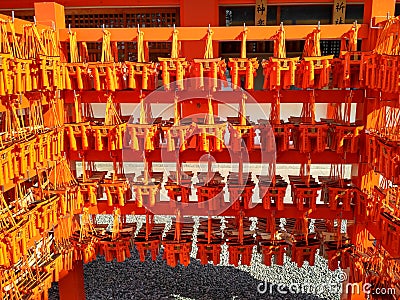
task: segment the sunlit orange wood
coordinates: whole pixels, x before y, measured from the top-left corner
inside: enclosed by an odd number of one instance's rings
[[[38,23],[52,27],[62,29],[60,28],[65,28],[65,19],[64,6],[54,2],[40,2],[34,4],[35,8],[35,16]]]
[[[213,41],[239,41],[243,30],[243,26],[234,26],[230,27],[210,27],[214,32]],[[208,28],[206,23],[204,27],[177,27],[179,34],[179,40],[184,41],[192,41],[205,40],[207,35]],[[247,39],[253,41],[272,40],[271,38],[279,28],[279,26],[267,26],[263,27],[253,26],[248,26],[248,34]],[[172,28],[158,27],[160,28],[140,28],[144,33],[144,39],[147,41],[169,41],[172,37]],[[341,25],[321,25],[321,39],[340,39],[342,35],[350,30],[353,24],[343,24]],[[315,25],[290,25],[285,26],[286,40],[297,40],[304,39],[315,27]],[[77,33],[77,41],[98,42],[102,40],[103,34],[101,28],[72,28],[71,30]],[[111,41],[135,41],[137,38],[137,28],[109,28],[108,30],[111,34]],[[359,38],[367,38],[367,33],[368,25],[364,24],[359,24]],[[69,38],[68,29],[60,29],[60,41],[66,42]]]

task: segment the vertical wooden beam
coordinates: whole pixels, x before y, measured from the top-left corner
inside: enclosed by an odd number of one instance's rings
[[[58,42],[59,40],[58,29],[62,29],[66,28],[65,23],[65,15],[64,6],[54,2],[37,2],[39,3],[34,3],[36,20],[38,23],[52,27],[56,30],[56,38]],[[64,61],[68,61],[68,54],[64,48],[59,45],[61,60]]]
[[[83,261],[75,261],[74,264],[73,269],[68,272],[65,276],[60,279],[59,283],[59,292],[60,300],[85,300],[84,280],[83,269]]]

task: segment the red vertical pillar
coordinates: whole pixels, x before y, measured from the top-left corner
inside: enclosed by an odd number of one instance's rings
[[[75,261],[74,264],[73,269],[68,272],[65,276],[60,279],[58,284],[59,286],[59,292],[60,300],[85,300],[84,280],[83,267],[83,261]]]
[[[219,26],[219,13],[218,0],[208,0],[196,1],[180,0],[180,25],[190,27],[204,27],[204,36],[206,36],[208,25],[213,26]],[[205,44],[205,40],[200,41],[186,41],[182,42],[182,52],[181,56],[188,59],[201,58],[204,56]],[[218,42],[213,43],[214,57],[218,57]]]
[[[205,51],[207,30],[208,26],[214,27],[219,26],[219,13],[218,0],[206,0],[198,1],[180,0],[180,26],[185,27],[200,27],[204,28],[204,39],[200,41],[182,41],[182,51],[181,56],[189,60],[195,58],[203,58]],[[184,104],[182,107],[182,117],[208,112],[207,99],[194,99],[192,103]],[[213,42],[213,52],[215,59],[219,54],[218,42]],[[214,114],[218,114],[218,105],[213,105]]]

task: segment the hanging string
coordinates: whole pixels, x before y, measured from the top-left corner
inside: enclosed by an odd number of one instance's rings
[[[274,36],[272,36],[272,40],[274,41],[274,57],[277,58],[286,58],[286,49],[285,40],[286,36],[285,31],[283,25],[283,23],[282,22],[279,30],[278,30]]]
[[[179,242],[181,239],[181,231],[182,227],[181,222],[181,214],[180,209],[176,209],[176,221],[175,225],[174,240]]]
[[[76,32],[69,31],[69,35],[70,61],[72,63],[77,63],[81,61],[79,55],[77,41]]]
[[[212,59],[213,57],[213,52],[212,37],[214,33],[209,27],[207,34],[206,44],[204,58],[207,59]]]
[[[55,32],[56,31],[48,29],[50,30],[43,30],[42,33],[42,38],[43,44],[46,50],[47,55],[52,56],[59,56],[59,50],[57,46],[55,34]]]
[[[271,181],[272,181],[271,184],[274,188],[276,185],[276,163],[275,161],[271,159],[271,160],[268,164],[268,175]]]
[[[57,127],[61,127],[61,123],[56,106],[58,102],[53,93],[52,92],[49,96],[48,94],[49,101],[51,108],[51,109],[53,113],[54,125]]]
[[[212,103],[212,99],[211,95],[208,95],[208,113],[205,117],[205,124],[212,125],[215,123],[214,118],[213,107]]]
[[[7,54],[12,54],[11,46],[10,45],[8,36],[7,23],[8,23],[6,20],[0,19],[0,53]]]
[[[75,123],[80,123],[82,122],[81,107],[80,94],[78,94],[75,90],[74,92],[74,107],[75,119]]]
[[[77,182],[72,172],[66,159],[64,157],[59,163],[55,165],[49,173],[48,177],[49,183],[48,187],[54,189],[66,189],[72,186],[73,186],[77,185]]]
[[[241,50],[241,58],[246,58],[246,45],[248,30],[248,29],[244,24],[244,29],[242,33]]]
[[[180,46],[179,44],[178,37],[179,32],[178,30],[174,28],[172,35],[172,45],[171,54],[171,58],[175,59],[179,58]]]
[[[148,124],[148,119],[147,108],[148,108],[145,102],[145,98],[141,92],[139,97],[140,101],[140,112],[139,123],[142,124]]]
[[[42,41],[41,37],[38,32],[37,27],[33,24],[27,24],[29,25],[24,25],[24,29],[22,39],[22,47],[23,57],[26,59],[32,59],[37,58],[38,55],[43,55],[47,56],[47,50]]]
[[[118,62],[118,42],[114,41],[111,43],[111,47],[113,59],[114,62]]]
[[[79,48],[81,55],[81,62],[85,62],[89,61],[89,56],[87,44],[86,42],[81,42]]]
[[[243,92],[240,106],[239,114],[240,120],[240,125],[245,125],[247,124],[246,113],[246,105],[247,95],[244,93]]]
[[[278,89],[275,96],[274,94],[274,99],[273,103],[271,103],[270,111],[270,115],[269,119],[271,124],[275,125],[279,125],[280,123],[280,98],[281,100],[280,92]]]
[[[320,39],[320,35],[321,31],[319,28],[315,28],[313,32],[308,35],[307,35],[302,56],[304,57],[308,57],[321,56]]]
[[[349,31],[342,35],[341,40],[340,51],[357,51],[358,28],[357,23],[358,22],[355,22],[354,25]]]
[[[96,235],[96,229],[94,228],[91,216],[89,214],[89,209],[86,207],[83,208],[83,213],[81,218],[80,235],[79,241],[81,241],[86,238],[93,238],[95,237],[90,234],[92,234]]]
[[[144,32],[140,30],[139,25],[138,28],[137,45],[137,61],[141,63],[145,62],[144,39]]]
[[[344,107],[343,120],[346,125],[350,125],[351,109],[351,105],[353,97],[353,92],[351,89],[344,105]]]
[[[303,103],[301,114],[302,122],[311,122],[311,124],[315,124],[315,92],[313,89],[310,93],[310,101],[308,102]]]
[[[105,119],[105,123],[103,123],[107,126],[114,125],[118,125],[122,123],[122,121],[118,112],[112,99],[112,95],[108,95],[106,107]]]
[[[31,101],[30,104],[30,124],[33,128],[33,132],[35,132],[35,133],[43,129],[44,129],[44,121],[42,111],[41,101]]]
[[[11,46],[13,57],[20,58],[22,58],[22,54],[18,39],[16,35],[14,23],[13,22],[9,22],[10,29],[11,35],[11,42],[12,48]]]
[[[94,118],[94,114],[92,106],[90,103],[84,103],[83,110],[84,115],[83,118],[84,121],[93,119]]]
[[[304,181],[307,187],[311,186],[310,185],[311,175],[310,168],[311,170],[311,160],[310,153],[308,156],[307,163],[302,163],[300,167],[300,176]]]
[[[399,122],[400,114],[400,110],[399,108],[389,107],[385,107],[386,113],[386,119],[385,117],[386,123],[384,127],[382,124],[382,129],[381,134],[391,140],[395,140],[395,141],[399,139],[400,131],[400,120]]]
[[[117,240],[120,235],[121,226],[120,215],[121,215],[120,210],[119,208],[115,208],[113,212],[113,224],[111,232],[112,232],[112,240]]]
[[[0,219],[2,227],[3,228],[8,228],[16,226],[16,222],[12,213],[6,201],[2,192],[0,192],[0,206],[2,209],[2,211],[6,211],[1,215]]]
[[[111,33],[107,30],[103,30],[102,49],[101,62],[113,62],[113,60],[111,48]]]
[[[178,96],[175,95],[174,100],[174,125],[180,126],[178,125],[180,125],[180,115],[179,104],[179,100]]]
[[[14,103],[11,103],[10,105],[11,111],[13,118],[13,125],[14,123],[13,130],[13,134],[14,136],[15,132],[18,139],[24,138],[22,139],[26,139],[26,133],[24,129],[21,124],[22,115],[21,118],[21,120],[18,114],[17,109]]]

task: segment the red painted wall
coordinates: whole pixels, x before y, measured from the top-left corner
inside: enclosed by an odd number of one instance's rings
[[[210,24],[212,26],[219,26],[219,19],[218,0],[203,0],[199,1],[195,0],[180,0],[180,16],[181,26],[206,27]],[[205,41],[191,41],[182,43],[182,56],[183,56],[189,59],[194,58],[202,58],[204,55],[205,45]],[[218,47],[215,43],[213,47],[214,53],[214,57],[218,57]],[[207,31],[205,30],[204,33],[206,37]]]

